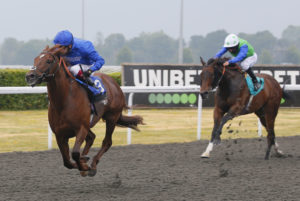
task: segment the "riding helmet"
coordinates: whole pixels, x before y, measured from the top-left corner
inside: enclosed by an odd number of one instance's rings
[[[74,39],[72,34],[71,32],[67,30],[63,30],[63,31],[58,32],[55,37],[53,41],[54,45],[59,44],[64,46],[73,45],[73,43]]]
[[[231,48],[237,46],[239,43],[239,39],[237,35],[233,34],[229,34],[225,39],[224,46],[226,48]]]

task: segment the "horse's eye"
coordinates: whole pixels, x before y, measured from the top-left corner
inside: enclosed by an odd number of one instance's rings
[[[46,62],[47,64],[51,64],[53,62],[51,60],[47,60]]]

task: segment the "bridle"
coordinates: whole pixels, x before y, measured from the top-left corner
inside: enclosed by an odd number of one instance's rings
[[[214,86],[212,86],[214,90],[219,84],[223,78],[226,70],[226,68],[227,67],[223,66],[222,74],[218,80],[214,81],[212,85]],[[215,71],[215,73],[214,77],[216,77],[216,76],[219,71]]]
[[[223,74],[217,79],[215,78],[217,78],[220,71],[216,70],[214,66],[213,68],[214,70],[213,77],[214,75],[214,79],[211,85],[212,89],[210,90],[214,90],[219,84],[223,78],[225,73],[226,69],[224,66],[221,74]]]
[[[228,67],[223,66],[222,73],[220,74],[222,74],[218,80],[212,82],[214,83],[212,85],[213,89],[217,87],[219,85],[223,78],[227,69],[230,70],[237,70],[241,73],[243,73],[240,68],[241,67],[234,67],[226,66]],[[217,73],[221,71],[215,71],[215,73],[214,77],[216,77]]]
[[[42,74],[37,77],[37,78],[42,80],[43,81],[47,78],[53,78],[58,70],[60,66],[60,64],[56,65],[58,60],[58,59],[59,58],[50,52],[44,51],[40,54],[40,58],[41,58],[46,54],[48,54],[52,56],[54,60],[52,61],[50,66],[44,72],[38,69],[37,66],[34,66],[30,69],[34,71],[36,75],[38,75],[37,71],[38,72]],[[56,66],[56,68],[53,73],[49,74],[50,70],[55,66]]]

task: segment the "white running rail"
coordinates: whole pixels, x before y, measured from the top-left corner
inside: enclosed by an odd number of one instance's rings
[[[191,87],[193,86],[185,86],[173,87],[167,86],[145,87],[123,86],[121,88],[124,94],[125,93],[129,93],[128,101],[128,105],[131,109],[128,110],[128,115],[131,115],[132,113],[133,97],[135,93],[154,93],[175,92],[186,92],[184,93],[191,92],[197,93],[201,90],[199,86]],[[34,94],[47,93],[47,87],[41,86],[37,87],[0,87],[0,94]],[[200,93],[198,96],[198,109],[197,132],[197,139],[200,140],[201,136],[201,127],[202,105],[202,99]],[[52,149],[52,131],[48,123],[48,149]],[[128,128],[127,135],[127,144],[131,144],[131,130],[132,129]]]

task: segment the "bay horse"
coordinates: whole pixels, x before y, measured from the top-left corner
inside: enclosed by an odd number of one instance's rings
[[[205,151],[200,157],[209,158],[211,152],[214,144],[219,144],[221,140],[220,136],[224,125],[227,121],[241,115],[245,115],[250,113],[254,113],[259,117],[260,121],[267,131],[267,148],[265,156],[265,160],[269,159],[271,148],[274,144],[277,156],[281,156],[284,154],[279,149],[275,139],[274,124],[282,98],[288,99],[289,95],[281,88],[279,84],[272,76],[265,74],[257,74],[257,76],[264,78],[264,89],[253,97],[251,97],[245,79],[245,75],[236,63],[234,66],[224,68],[223,63],[230,59],[225,57],[224,58],[214,59],[210,59],[207,64],[201,57],[201,61],[203,68],[200,77],[201,86],[200,93],[203,98],[207,98],[207,94],[216,88],[215,97],[215,104],[213,116],[214,121],[214,125],[209,143]]]
[[[131,128],[139,131],[138,124],[143,124],[143,118],[139,116],[126,116],[122,114],[122,110],[127,108],[124,95],[116,81],[109,76],[101,73],[95,73],[94,75],[100,77],[106,89],[107,103],[102,102],[95,102],[94,106],[97,114],[91,116],[91,104],[86,91],[74,78],[67,68],[63,57],[66,53],[66,48],[56,45],[51,48],[47,47],[34,60],[34,66],[26,75],[26,80],[28,85],[34,86],[43,82],[47,82],[48,95],[49,99],[48,116],[50,126],[56,137],[56,140],[63,159],[64,166],[70,169],[78,168],[82,176],[94,176],[97,171],[96,167],[100,159],[103,155],[112,145],[112,135],[116,125]],[[87,155],[93,143],[96,136],[90,129],[102,118],[106,124],[106,130],[102,145],[98,153],[94,156],[90,168],[87,163],[88,159]],[[74,146],[72,152],[72,158],[76,163],[71,162],[68,142],[70,137],[76,137]],[[80,147],[85,140],[86,143],[80,155]]]

